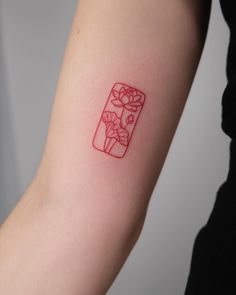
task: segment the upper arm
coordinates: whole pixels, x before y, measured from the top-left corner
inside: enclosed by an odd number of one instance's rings
[[[1,230],[1,264],[0,271],[4,279],[0,283],[1,294],[104,294],[120,268],[137,237],[145,215],[145,211],[154,185],[159,175],[185,103],[202,50],[207,24],[208,6],[205,1],[184,0],[80,0],[73,24],[55,96],[47,139],[42,159],[32,184],[4,224]],[[125,155],[121,157],[108,154],[106,149],[101,150],[106,137],[115,139],[115,155],[126,149]],[[122,90],[116,82],[121,82],[130,86]],[[123,106],[127,101],[130,105],[125,110],[121,119]],[[115,84],[117,88],[111,94],[111,88]],[[109,105],[103,109],[109,96]],[[113,103],[115,99],[123,101]],[[98,141],[94,140],[98,135]],[[23,272],[19,265],[23,266]]]
[[[88,200],[94,200],[99,194],[99,199],[127,201],[125,196],[129,196],[130,204],[143,208],[147,201],[160,172],[184,106],[198,63],[204,43],[209,12],[209,1],[169,0],[122,0],[118,1],[92,0],[80,0],[73,24],[55,97],[48,138],[39,175],[42,182],[48,183],[52,191],[63,192],[77,196],[89,196]],[[99,141],[105,141],[107,128],[112,126],[100,121],[106,103],[113,85],[119,81],[141,91],[146,95],[139,118],[134,116],[135,130],[130,124],[129,128],[124,128],[125,117],[121,118],[121,106],[110,105],[104,110],[115,113],[111,119],[114,124],[113,133],[128,137],[128,145],[116,138],[116,148],[126,149],[125,157],[119,158],[97,150],[94,141],[96,131],[100,126]],[[123,125],[114,123],[114,116],[123,121]],[[126,111],[125,116],[138,113]],[[132,138],[129,137],[132,130]]]

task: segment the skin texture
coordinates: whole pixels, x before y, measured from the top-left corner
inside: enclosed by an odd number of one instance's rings
[[[210,6],[207,1],[184,0],[109,0],[80,0],[75,15],[65,54],[55,95],[47,138],[37,171],[31,183],[14,209],[1,227],[0,234],[0,294],[9,295],[94,295],[105,294],[120,270],[141,232],[151,194],[162,168],[186,101],[203,48]],[[96,150],[92,145],[93,135],[109,92],[113,84],[120,81],[133,85],[146,94],[145,105],[143,109],[127,152],[124,158],[118,159]]]

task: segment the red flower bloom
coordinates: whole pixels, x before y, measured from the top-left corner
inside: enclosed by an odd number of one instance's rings
[[[111,101],[114,106],[119,107],[123,107],[129,111],[134,112],[136,112],[138,107],[142,106],[143,104],[142,100],[141,102],[142,96],[138,94],[137,90],[131,88],[127,88],[123,87],[118,91],[114,89],[113,89],[112,93],[115,98],[115,99]]]

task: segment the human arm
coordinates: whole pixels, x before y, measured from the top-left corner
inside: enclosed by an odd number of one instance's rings
[[[41,162],[32,183],[16,207],[3,225],[0,234],[0,293],[8,295],[53,294],[104,294],[118,273],[139,235],[143,223],[151,193],[160,173],[189,91],[202,50],[207,23],[204,1],[136,0],[107,1],[81,0],[76,13],[55,96],[47,139]],[[109,92],[113,84],[120,80],[145,92],[146,99],[130,143],[124,158],[118,159],[95,150],[92,145],[92,141],[96,127]]]

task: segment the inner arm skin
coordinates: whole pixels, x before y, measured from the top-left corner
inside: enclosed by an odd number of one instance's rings
[[[105,294],[119,272],[141,233],[151,195],[161,171],[185,104],[194,77],[204,44],[207,29],[210,6],[210,2],[190,0],[80,0],[76,10],[64,57],[53,103],[48,133],[40,162],[32,181],[16,206],[2,225],[0,232],[0,294],[9,295],[96,295]],[[92,145],[93,136],[104,105],[114,82],[123,82],[142,90],[146,96],[145,103],[124,159],[118,159],[96,150]]]

